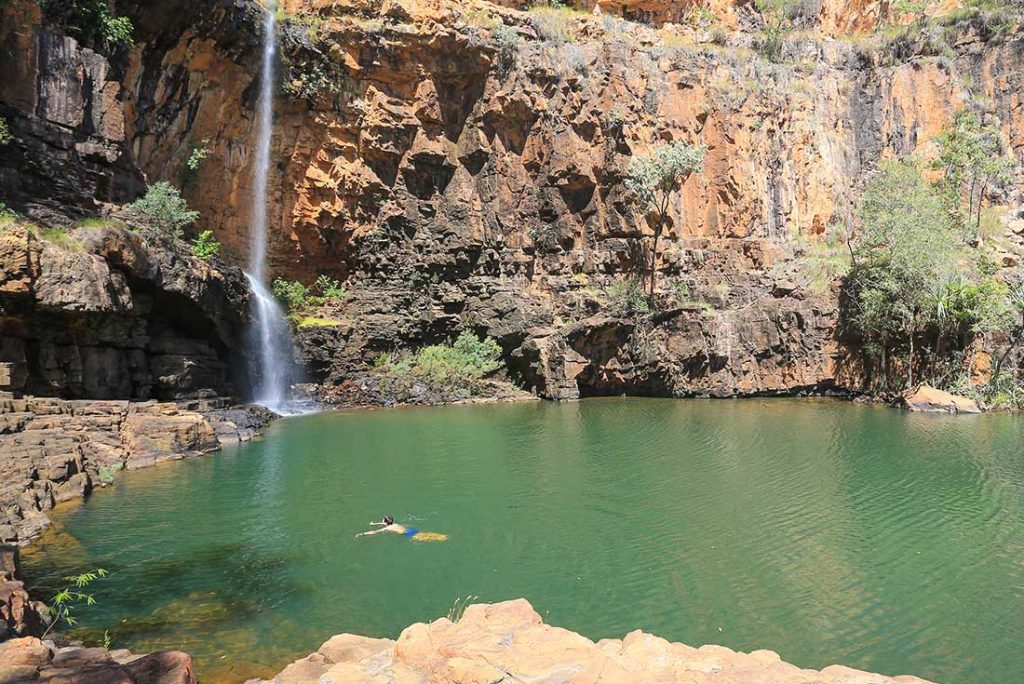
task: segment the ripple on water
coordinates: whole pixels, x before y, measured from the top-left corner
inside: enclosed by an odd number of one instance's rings
[[[181,646],[194,652],[204,681],[235,681],[274,671],[337,632],[395,637],[409,623],[444,615],[457,597],[476,595],[487,601],[526,596],[549,621],[594,637],[620,637],[636,626],[689,644],[720,643],[743,650],[770,648],[802,666],[819,667],[838,662],[873,671],[914,673],[952,684],[1006,680],[1006,674],[1024,671],[1024,562],[1024,460],[1019,458],[1023,422],[1005,415],[954,420],[826,401],[743,401],[596,400],[566,405],[538,404],[327,414],[280,421],[266,439],[171,467],[132,473],[82,506],[61,509],[49,534],[25,555],[31,581],[54,588],[61,575],[100,565],[114,571],[97,589],[98,605],[82,621],[90,639],[112,626],[116,645],[143,650]],[[416,544],[396,537],[352,538],[386,511],[418,528],[449,533],[445,544]]]

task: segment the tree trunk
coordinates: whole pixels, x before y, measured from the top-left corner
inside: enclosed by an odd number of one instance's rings
[[[914,328],[916,327],[912,324],[909,337],[908,371],[908,382],[907,389],[912,389],[914,378],[914,367],[913,369],[915,347],[914,349]]]
[[[995,382],[998,378],[1001,372],[1003,365],[1010,354],[1017,346],[1021,340],[1021,337],[1024,336],[1024,322],[1011,338],[1010,344],[997,361],[992,377],[991,381]]]
[[[987,180],[982,182],[979,194],[979,198],[977,206],[976,216],[975,231],[976,238],[979,244],[981,244],[980,225],[985,197],[987,190]]]
[[[657,265],[658,245],[662,228],[662,222],[660,218],[656,226],[654,236],[650,267],[650,279],[649,298],[652,305],[654,304],[655,290],[657,274]]]

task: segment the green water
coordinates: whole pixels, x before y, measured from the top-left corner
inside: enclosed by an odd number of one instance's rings
[[[817,668],[836,662],[889,674],[909,673],[952,684],[1021,680],[1024,665],[1024,419],[1009,416],[935,417],[839,402],[788,400],[706,401],[607,399],[562,405],[543,403],[328,414],[282,420],[264,440],[208,457],[127,474],[112,488],[57,512],[55,528],[24,560],[32,584],[52,587],[59,575],[101,565],[113,574],[95,587],[98,605],[82,614],[86,635],[94,638],[109,626],[115,645],[141,650],[172,647],[193,652],[205,681],[234,681],[277,670],[340,631],[394,637],[410,623],[444,616],[456,598],[474,594],[487,602],[525,596],[549,622],[595,637],[620,636],[637,627],[689,644],[718,643],[740,650],[770,647],[795,664]],[[355,539],[367,522],[389,512],[406,524],[451,535],[446,543],[418,544],[392,535]]]

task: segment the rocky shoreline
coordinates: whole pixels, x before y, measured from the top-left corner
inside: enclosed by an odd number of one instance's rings
[[[695,648],[636,630],[621,639],[602,639],[596,643],[574,632],[546,624],[525,598],[501,603],[470,605],[457,619],[442,618],[427,624],[419,623],[406,628],[397,640],[343,634],[331,638],[315,653],[288,666],[271,680],[250,680],[249,684],[320,684],[324,682],[344,682],[348,684],[382,684],[386,682],[458,682],[463,683],[508,682],[573,682],[595,684],[658,682],[773,684],[927,684],[926,680],[908,675],[889,677],[834,664],[819,671],[787,664],[774,651],[760,650],[747,654],[711,644]]]
[[[275,414],[261,407],[235,404],[225,398],[174,402],[89,401],[30,397],[17,399],[8,393],[0,396],[0,450],[6,455],[0,462],[0,633],[5,638],[42,635],[49,620],[46,607],[28,596],[18,565],[18,546],[27,544],[49,526],[48,512],[60,503],[84,497],[97,488],[110,485],[121,470],[140,468],[219,450],[221,446],[252,439],[269,425]],[[29,653],[40,662],[63,662],[64,656],[46,656],[34,645],[17,653]],[[12,663],[0,655],[0,674],[5,676]]]

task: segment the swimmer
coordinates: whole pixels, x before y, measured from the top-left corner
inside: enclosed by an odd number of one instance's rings
[[[407,527],[403,525],[395,523],[392,515],[385,515],[381,521],[377,522],[370,522],[369,525],[374,526],[380,526],[380,529],[370,530],[355,535],[356,537],[369,536],[386,532],[398,534],[414,541],[444,541],[448,539],[447,535],[442,533],[424,532],[412,527]]]

